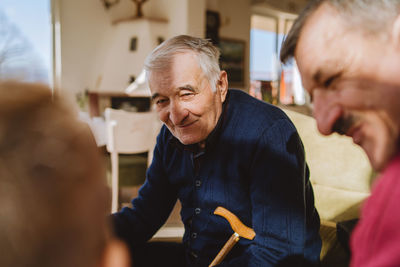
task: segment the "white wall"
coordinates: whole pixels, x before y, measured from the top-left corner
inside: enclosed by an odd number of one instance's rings
[[[104,48],[103,52],[98,53],[98,63],[92,67],[92,77],[96,79],[96,83],[93,91],[112,92],[121,92],[125,90],[131,82],[131,76],[137,78],[143,68],[143,63],[148,55],[158,44],[158,38],[166,39],[167,25],[164,21],[156,21],[145,19],[138,19],[121,22],[113,26],[112,35],[109,35],[109,44]],[[136,38],[136,50],[130,51],[131,38]]]
[[[103,35],[108,29],[111,26],[107,18],[107,15],[99,0],[60,0],[60,7],[61,33],[61,60],[62,64],[61,83],[62,90],[67,90],[73,92],[82,91],[89,86],[90,73],[97,51],[103,40]]]
[[[76,93],[86,89],[94,90],[98,83],[99,69],[104,63],[105,52],[110,45],[112,22],[118,19],[133,16],[136,12],[134,4],[131,0],[121,0],[120,3],[106,10],[100,0],[60,0],[61,40],[62,73],[61,84],[62,89]],[[245,81],[249,80],[249,61],[250,15],[250,0],[150,0],[143,5],[143,12],[146,17],[155,17],[168,19],[168,30],[166,34],[166,38],[179,34],[188,34],[201,37],[205,37],[205,10],[210,9],[220,12],[223,22],[219,32],[222,37],[234,38],[246,41]]]
[[[205,22],[204,19],[203,12],[205,8],[205,0],[150,0],[143,5],[143,12],[146,17],[154,17],[166,19],[169,21],[169,29],[167,33],[168,37],[181,34],[189,34],[199,36],[199,37],[204,35]],[[120,0],[119,4],[113,7],[108,11],[112,20],[124,17],[128,17],[136,14],[136,9],[131,0]]]
[[[206,1],[204,0],[190,0],[186,3],[188,3],[187,10],[187,30],[186,32],[187,34],[199,37],[205,37],[205,30],[206,20],[205,22],[206,14],[205,16],[206,8]]]

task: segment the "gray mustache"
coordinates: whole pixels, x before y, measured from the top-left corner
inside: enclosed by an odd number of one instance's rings
[[[338,134],[343,135],[353,126],[357,119],[356,120],[355,116],[347,116],[345,117],[340,117],[334,124],[332,128],[333,133],[334,132],[337,132]]]

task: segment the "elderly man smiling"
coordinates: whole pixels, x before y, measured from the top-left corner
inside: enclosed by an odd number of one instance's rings
[[[284,62],[293,55],[296,59],[303,81],[303,85],[311,95],[314,103],[314,113],[320,132],[327,135],[336,132],[350,136],[356,144],[360,145],[366,153],[373,167],[383,173],[374,186],[370,197],[364,205],[359,223],[356,228],[351,241],[352,255],[351,266],[400,266],[400,216],[398,204],[400,199],[399,111],[400,101],[400,80],[399,76],[400,62],[400,0],[354,0],[350,1],[336,0],[313,0],[296,21],[283,46],[280,57]]]
[[[219,266],[272,266],[290,261],[295,266],[305,263],[318,264],[321,244],[319,236],[319,217],[314,207],[313,194],[305,161],[303,146],[294,126],[281,110],[253,98],[241,91],[228,89],[227,72],[219,70],[219,50],[206,40],[188,36],[178,36],[164,42],[149,55],[145,65],[148,75],[148,80],[159,117],[164,124],[158,137],[153,160],[147,174],[147,178],[136,199],[132,200],[133,208],[125,208],[113,216],[117,235],[131,245],[135,266],[208,266],[232,233],[230,225],[224,218],[214,215],[213,211],[220,205],[234,213],[245,224],[255,230],[256,236],[254,240],[241,239]],[[146,243],[165,222],[178,198],[182,204],[181,216],[185,230],[182,244],[168,244]]]

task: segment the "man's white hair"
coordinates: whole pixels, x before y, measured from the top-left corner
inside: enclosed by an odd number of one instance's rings
[[[216,85],[219,79],[220,72],[219,61],[220,51],[209,40],[185,35],[179,35],[167,40],[154,49],[150,55],[145,59],[145,69],[148,78],[150,76],[152,71],[163,71],[169,68],[171,65],[173,57],[177,54],[191,52],[195,54],[198,60],[199,66],[209,82],[213,91],[216,92]]]

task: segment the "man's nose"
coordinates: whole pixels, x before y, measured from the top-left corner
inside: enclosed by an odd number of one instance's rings
[[[169,118],[171,122],[175,125],[179,125],[183,123],[188,114],[188,111],[183,104],[179,101],[171,101],[169,114]]]
[[[313,115],[316,120],[318,129],[321,134],[328,135],[333,132],[333,126],[337,120],[342,116],[343,111],[337,100],[337,95],[336,97],[337,92],[335,90],[317,89],[313,91]]]

